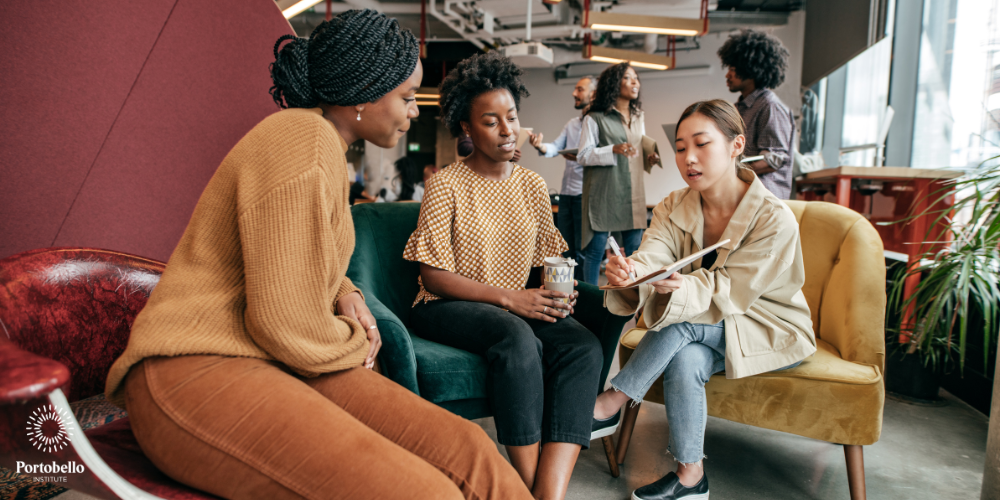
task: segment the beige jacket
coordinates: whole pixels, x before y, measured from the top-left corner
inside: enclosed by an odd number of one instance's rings
[[[608,291],[605,297],[605,305],[613,314],[626,315],[644,308],[644,320],[649,330],[658,330],[675,323],[715,324],[724,320],[726,340],[726,378],[741,378],[778,369],[802,360],[817,351],[809,308],[801,290],[805,276],[797,221],[789,208],[766,189],[752,172],[742,168],[740,178],[751,184],[719,240],[731,239],[730,243],[719,248],[717,262],[708,270],[701,269],[700,259],[682,270],[683,284],[678,291],[665,295],[656,293],[651,285],[641,285],[638,290]],[[703,249],[703,221],[700,193],[685,188],[672,193],[654,208],[652,221],[637,252],[630,257],[637,262],[637,275],[642,276]]]

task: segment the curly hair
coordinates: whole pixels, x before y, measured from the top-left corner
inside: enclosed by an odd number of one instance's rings
[[[463,133],[461,122],[469,122],[472,101],[481,94],[501,89],[508,90],[515,102],[515,107],[519,110],[520,99],[530,95],[520,78],[524,71],[497,51],[474,55],[462,61],[447,76],[440,86],[441,119],[454,136],[459,138]]]
[[[763,32],[749,29],[743,29],[738,33],[731,36],[720,48],[717,53],[721,60],[723,66],[733,68],[737,76],[743,79],[753,79],[757,88],[774,89],[783,83],[788,63],[789,53],[779,40]]]
[[[620,96],[621,87],[621,83],[630,65],[628,62],[622,62],[608,67],[600,74],[594,98],[589,108],[585,110],[584,115],[588,114],[592,111],[606,112],[615,106],[617,100]],[[629,105],[630,114],[634,114],[641,110],[641,102],[638,96],[636,99],[630,100]]]
[[[274,47],[275,62],[269,65],[273,84],[270,90],[273,100],[282,108],[312,108],[324,103],[340,106],[351,106],[377,100],[406,81],[416,68],[419,52],[419,44],[411,31],[400,28],[397,21],[373,10],[348,10],[328,21],[321,23],[307,39],[286,34],[278,39]],[[280,46],[286,40],[292,40],[287,45]]]

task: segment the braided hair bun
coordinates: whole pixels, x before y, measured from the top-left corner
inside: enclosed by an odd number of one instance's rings
[[[280,107],[311,108],[323,103],[340,106],[350,106],[375,101],[403,83],[415,70],[419,55],[419,44],[410,30],[400,28],[397,21],[371,9],[347,11],[319,25],[307,39],[285,34],[274,45],[275,62],[269,66],[273,83],[270,92],[274,100]],[[292,40],[287,45],[281,46],[285,40]]]

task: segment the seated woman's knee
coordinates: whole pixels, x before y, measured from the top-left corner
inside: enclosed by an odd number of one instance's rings
[[[693,330],[690,323],[684,322],[672,324],[663,328],[662,332],[667,335],[679,335],[693,341],[694,337],[692,336]]]
[[[526,362],[540,362],[542,354],[542,343],[535,335],[530,326],[515,316],[512,321],[504,321],[488,326],[492,328],[501,328],[500,333],[504,339],[497,346],[497,354],[511,361]]]
[[[450,432],[456,442],[467,443],[477,454],[486,452],[491,453],[497,451],[495,443],[483,429],[483,428],[474,422],[463,418],[463,422],[457,425],[452,428],[454,432]]]
[[[603,350],[600,342],[596,336],[592,334],[589,330],[581,329],[580,335],[582,340],[573,349],[579,352],[579,356],[586,364],[588,369],[596,370],[597,373],[603,368],[604,356]]]
[[[712,370],[715,360],[715,351],[701,343],[692,343],[681,348],[667,366],[664,375],[664,381],[671,383],[682,383],[686,382],[703,385],[712,377]]]

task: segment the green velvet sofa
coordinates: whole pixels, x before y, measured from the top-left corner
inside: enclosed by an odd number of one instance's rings
[[[465,418],[474,419],[491,415],[486,399],[486,362],[484,357],[419,338],[409,327],[410,311],[418,290],[419,265],[402,259],[403,248],[417,223],[420,207],[419,203],[371,203],[352,206],[356,243],[347,275],[364,294],[369,308],[376,319],[383,343],[378,357],[384,375],[424,398]],[[600,388],[605,383],[623,327],[629,318],[612,315],[603,306],[603,293],[596,287],[580,282],[580,294],[573,317],[600,338],[604,354]]]

